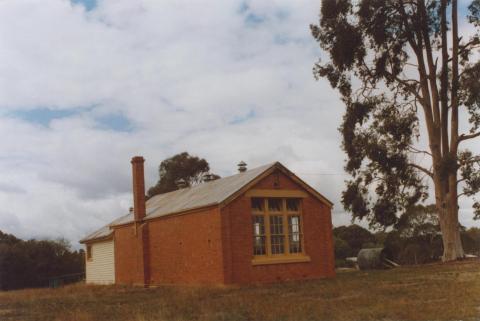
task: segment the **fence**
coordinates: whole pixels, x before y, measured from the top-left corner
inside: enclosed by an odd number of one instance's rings
[[[52,288],[56,288],[60,287],[64,285],[78,282],[86,280],[85,279],[85,272],[80,273],[68,274],[49,278],[49,287]]]

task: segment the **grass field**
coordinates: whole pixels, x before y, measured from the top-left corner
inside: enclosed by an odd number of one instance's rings
[[[294,282],[257,286],[233,287],[177,287],[169,286],[147,289],[131,287],[73,285],[58,289],[36,289],[5,292],[0,292],[0,320],[63,320],[67,321],[114,320],[148,321],[153,320],[229,320],[233,321],[250,320],[389,320],[480,320],[480,261],[465,261],[460,263],[398,268],[393,270],[362,272],[340,272],[335,279]]]

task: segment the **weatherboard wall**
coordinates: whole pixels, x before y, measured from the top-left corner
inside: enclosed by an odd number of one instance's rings
[[[91,258],[86,260],[86,282],[92,284],[111,284],[115,283],[115,274],[114,251],[114,240],[109,240],[107,241],[98,242],[90,244],[91,248]]]

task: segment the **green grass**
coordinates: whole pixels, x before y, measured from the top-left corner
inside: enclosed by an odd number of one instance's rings
[[[441,264],[413,267],[403,267],[392,270],[363,272],[359,271],[339,273],[335,279],[318,280],[265,285],[236,287],[179,287],[167,286],[148,289],[117,286],[88,286],[79,284],[58,289],[35,289],[5,292],[0,292],[0,320],[56,320],[77,321],[106,320],[133,320],[137,321],[166,320],[182,321],[187,320],[229,320],[233,321],[250,320],[274,321],[325,320],[471,320],[480,319],[480,261],[465,261],[453,264]]]

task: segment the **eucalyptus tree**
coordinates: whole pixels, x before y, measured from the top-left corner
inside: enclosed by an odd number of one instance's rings
[[[311,26],[311,32],[329,59],[315,63],[314,74],[317,79],[325,77],[340,94],[346,109],[340,129],[343,136],[343,148],[347,156],[345,169],[351,176],[342,195],[343,206],[357,218],[367,218],[372,226],[393,226],[408,208],[427,198],[430,185],[433,190],[444,246],[443,261],[455,260],[464,256],[459,232],[458,201],[459,196],[473,196],[480,190],[480,156],[465,148],[465,142],[480,137],[480,63],[475,57],[479,46],[480,0],[471,1],[466,19],[475,33],[468,37],[459,35],[458,1],[436,0],[322,0],[319,24]],[[476,218],[480,217],[480,203],[475,200],[474,211]],[[460,127],[459,119],[469,119]]]

